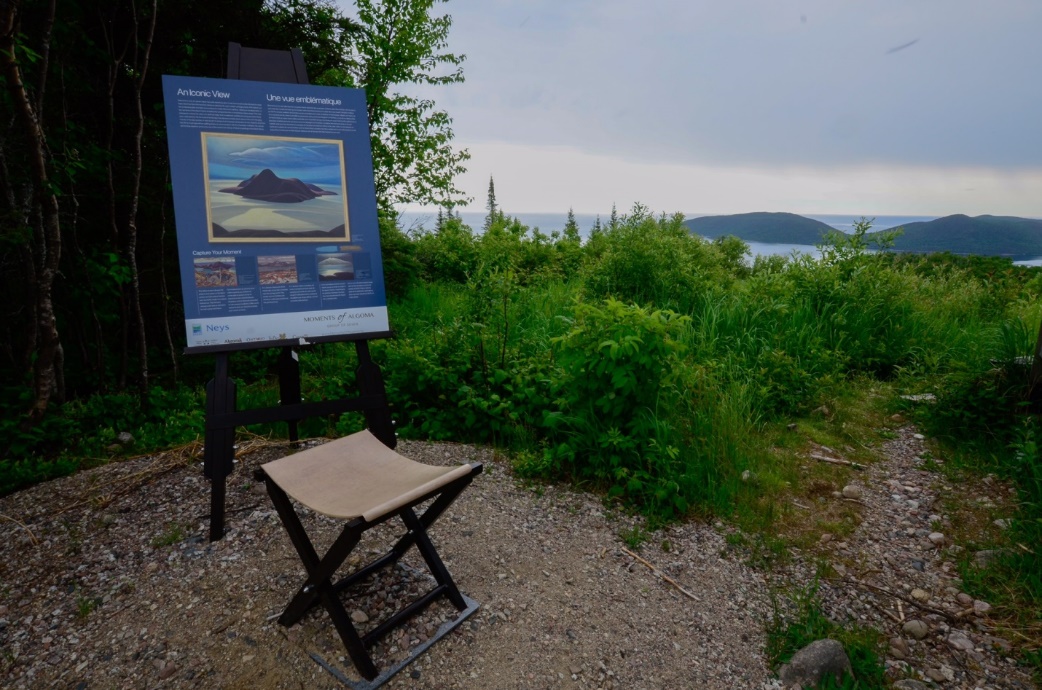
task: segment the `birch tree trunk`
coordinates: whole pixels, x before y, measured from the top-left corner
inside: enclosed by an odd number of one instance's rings
[[[144,128],[144,116],[142,108],[142,91],[147,73],[157,18],[158,0],[153,0],[146,30],[136,67],[136,78],[134,82],[136,129],[134,134],[133,163],[131,191],[127,221],[126,254],[130,269],[130,306],[136,327],[135,337],[137,341],[139,374],[139,390],[143,396],[148,390],[149,371],[146,332],[141,302],[140,280],[137,256],[138,230],[137,221],[143,164],[142,140]],[[137,4],[132,1],[134,36],[136,41],[140,28]]]
[[[33,354],[33,399],[29,412],[29,420],[32,424],[42,418],[52,399],[62,400],[62,349],[56,321],[52,292],[60,261],[62,244],[58,198],[49,178],[46,139],[40,121],[39,102],[32,99],[25,84],[18,43],[20,0],[9,0],[0,4],[0,67],[5,77],[5,87],[24,132],[35,207],[35,255],[33,259],[35,271],[35,318],[33,326],[36,344]],[[43,57],[40,68],[44,75],[48,69],[44,58],[49,54],[48,46],[37,52]],[[53,25],[55,6],[53,1],[49,6],[48,25]],[[45,43],[49,43],[49,32],[45,32]]]

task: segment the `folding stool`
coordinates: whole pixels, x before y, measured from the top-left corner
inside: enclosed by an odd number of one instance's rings
[[[409,460],[387,447],[367,430],[264,464],[259,472],[283,524],[307,571],[307,578],[277,621],[287,627],[297,622],[318,602],[326,609],[357,671],[371,683],[364,687],[377,687],[422,654],[426,649],[477,610],[478,604],[460,593],[426,532],[430,526],[484,467],[479,463],[448,467],[431,466]],[[437,583],[435,587],[363,636],[358,633],[337,594],[397,561],[415,544]],[[367,650],[390,631],[444,596],[460,612],[456,619],[443,624],[435,636],[398,664],[380,673]],[[399,516],[408,530],[387,553],[335,583],[331,579],[358,543],[366,530]],[[290,497],[315,512],[348,521],[323,558],[319,557],[290,501]],[[432,499],[430,505],[418,516],[413,507]],[[315,660],[346,682],[350,682],[320,659]]]

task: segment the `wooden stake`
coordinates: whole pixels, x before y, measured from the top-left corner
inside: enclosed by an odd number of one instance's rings
[[[827,463],[851,467],[858,470],[862,470],[865,469],[865,465],[847,460],[832,458],[816,453],[810,453],[809,457],[816,460]]]
[[[656,575],[673,586],[689,598],[695,601],[700,601],[697,597],[685,589],[676,581],[663,573],[652,564],[623,546],[622,551],[647,567]]]

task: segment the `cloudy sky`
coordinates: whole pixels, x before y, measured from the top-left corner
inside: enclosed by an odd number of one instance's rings
[[[453,0],[437,8],[453,16],[450,50],[466,54],[465,83],[428,92],[453,117],[457,142],[473,154],[461,185],[474,199],[473,208],[483,209],[489,176],[494,176],[500,205],[508,211],[606,213],[614,202],[622,211],[638,200],[661,212],[728,213],[762,210],[817,213],[946,215],[952,213],[1042,216],[1042,0]]]

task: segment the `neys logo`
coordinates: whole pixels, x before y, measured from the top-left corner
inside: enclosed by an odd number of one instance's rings
[[[193,324],[192,327],[192,331],[193,335],[201,335],[202,331],[202,326],[199,324]]]
[[[206,331],[212,333],[222,333],[230,331],[230,326],[221,324],[206,324]]]

